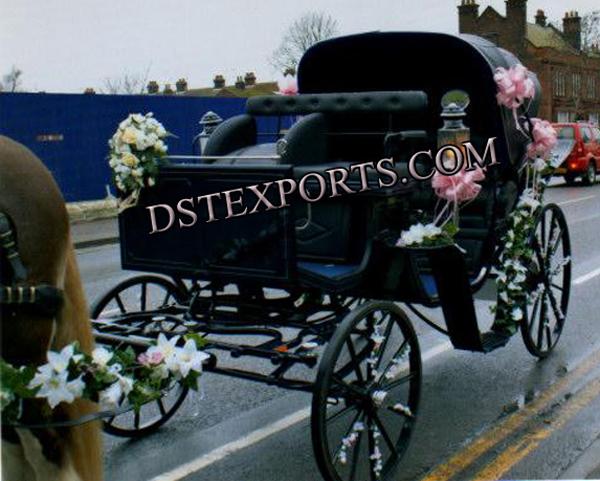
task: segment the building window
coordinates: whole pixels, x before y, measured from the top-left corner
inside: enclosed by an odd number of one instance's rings
[[[570,113],[568,112],[561,111],[557,112],[557,122],[561,123],[565,123],[570,121]]]
[[[586,95],[588,99],[595,99],[597,95],[597,88],[596,76],[592,73],[587,76],[586,93]]]
[[[581,92],[581,74],[579,73],[573,73],[572,76],[572,93],[573,97],[577,97],[580,96]]]
[[[589,116],[589,122],[595,125],[598,125],[599,123],[599,114],[597,113],[590,113]],[[600,141],[600,136],[599,139]]]
[[[553,91],[554,96],[561,97],[566,95],[566,76],[564,72],[558,70],[554,72]]]

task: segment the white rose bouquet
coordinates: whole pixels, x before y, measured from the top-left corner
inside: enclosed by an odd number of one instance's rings
[[[134,205],[137,201],[140,192],[143,187],[150,187],[154,185],[158,170],[167,152],[167,146],[164,140],[169,134],[161,123],[154,118],[151,112],[144,115],[140,114],[131,114],[119,124],[118,129],[109,141],[109,164],[113,172],[113,179],[117,188],[126,198],[120,202],[121,209]]]

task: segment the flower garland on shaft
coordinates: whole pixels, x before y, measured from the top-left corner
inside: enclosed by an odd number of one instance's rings
[[[498,87],[497,101],[500,105],[512,110],[517,130],[527,137],[530,142],[527,147],[527,156],[521,168],[525,170],[525,188],[508,219],[507,230],[501,240],[503,248],[495,269],[498,295],[497,302],[491,309],[495,316],[492,330],[507,335],[515,334],[520,322],[525,321],[526,307],[534,301],[539,293],[539,288],[531,292],[527,274],[530,269],[530,259],[535,258],[530,243],[530,238],[535,226],[537,215],[542,207],[545,184],[541,174],[551,169],[547,161],[557,141],[556,131],[548,121],[537,118],[529,118],[528,113],[530,101],[535,95],[535,87],[526,68],[521,65],[517,65],[508,69],[498,68],[494,77]]]
[[[159,398],[177,382],[196,391],[203,364],[210,356],[198,349],[205,343],[199,335],[187,335],[183,346],[177,345],[181,338],[177,335],[169,339],[161,333],[154,344],[138,356],[132,348],[109,350],[103,347],[97,347],[89,354],[82,352],[76,343],[68,344],[60,352],[48,351],[47,363],[38,367],[29,366],[15,367],[0,359],[0,407],[3,422],[16,423],[22,415],[24,399],[41,399],[47,401],[43,412],[49,419],[52,412],[60,403],[71,403],[77,399],[87,399],[99,403],[104,407],[112,409],[126,402],[135,410],[139,410],[143,404]]]

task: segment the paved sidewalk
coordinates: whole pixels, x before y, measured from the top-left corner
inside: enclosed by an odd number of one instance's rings
[[[71,233],[76,249],[108,244],[117,243],[119,240],[118,225],[118,221],[116,217],[88,221],[71,223]]]

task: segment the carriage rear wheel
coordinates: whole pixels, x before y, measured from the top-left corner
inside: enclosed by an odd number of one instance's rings
[[[313,447],[319,468],[324,478],[329,481],[392,479],[394,469],[407,447],[416,420],[421,382],[421,360],[417,337],[407,317],[397,305],[391,302],[368,301],[348,313],[335,332],[320,362],[313,398],[311,423]]]
[[[565,217],[561,209],[555,204],[549,204],[543,207],[536,220],[536,225],[531,237],[530,244],[534,254],[529,270],[527,282],[531,293],[530,300],[526,309],[527,313],[525,320],[521,325],[521,332],[528,351],[535,356],[543,358],[548,356],[557,343],[562,333],[565,323],[570,294],[571,272],[571,251],[569,233]]]
[[[151,275],[143,275],[130,278],[118,284],[93,304],[91,310],[91,318],[95,320],[102,319],[114,325],[114,334],[156,337],[159,331],[167,333],[173,331],[174,336],[178,325],[165,317],[163,321],[163,314],[172,314],[177,312],[179,302],[186,300],[186,294],[175,283],[163,277]],[[156,430],[173,416],[188,394],[188,389],[176,384],[169,389],[164,391],[163,396],[142,406],[139,412],[126,412],[107,419],[103,424],[104,431],[110,434],[123,437],[141,437]],[[111,333],[110,324],[103,331]]]

